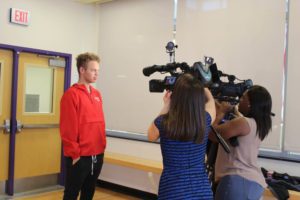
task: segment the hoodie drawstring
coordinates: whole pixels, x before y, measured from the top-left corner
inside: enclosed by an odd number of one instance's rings
[[[91,175],[93,175],[94,165],[95,164],[97,163],[97,157],[95,155],[91,157],[92,159],[91,171]]]

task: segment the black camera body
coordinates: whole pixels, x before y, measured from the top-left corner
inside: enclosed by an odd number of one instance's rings
[[[165,79],[162,80],[158,79],[153,79],[149,81],[149,91],[152,92],[163,92],[165,90],[170,90],[172,91],[176,81],[177,77],[175,76],[166,76]]]
[[[143,70],[143,74],[146,76],[150,76],[152,73],[157,72],[166,73],[170,73],[171,76],[166,76],[163,80],[159,79],[153,79],[149,81],[149,88],[150,92],[162,92],[165,90],[173,90],[173,88],[175,84],[178,77],[182,74],[186,73],[190,73],[194,75],[201,80],[201,82],[205,83],[205,84],[209,82],[211,80],[212,76],[210,70],[204,70],[204,67],[201,62],[197,62],[191,67],[186,63],[185,62],[181,63],[177,63],[175,62],[173,63],[169,63],[166,65],[154,65],[149,67],[145,67]],[[178,72],[178,69],[180,69],[180,72]]]
[[[251,79],[243,80],[239,80],[241,81],[237,83],[233,81],[236,79],[233,75],[228,75],[235,78],[234,79],[228,77],[229,82],[224,82],[220,80],[215,81],[211,83],[208,87],[215,99],[217,99],[220,101],[225,101],[229,102],[233,104],[237,104],[239,101],[239,99],[243,94],[246,90],[253,86],[253,83]]]
[[[170,63],[166,65],[154,65],[143,69],[144,76],[150,76],[153,72],[170,73],[172,76],[167,76],[163,79],[153,79],[149,81],[149,92],[162,92],[165,90],[172,90],[179,76],[185,73],[190,73],[197,77],[205,86],[209,88],[214,98],[221,101],[225,101],[229,102],[233,104],[238,104],[239,99],[246,90],[250,88],[253,84],[251,79],[243,80],[239,80],[239,82],[235,82],[236,79],[235,76],[225,74],[218,70],[216,64],[207,64],[203,65],[201,62],[195,62],[192,67],[189,66],[185,63]],[[228,82],[221,81],[220,76],[224,76],[228,78]],[[181,72],[177,72],[177,68],[181,68]],[[205,65],[209,67],[206,70],[204,67]]]

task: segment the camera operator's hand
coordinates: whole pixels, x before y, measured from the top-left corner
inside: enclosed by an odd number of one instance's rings
[[[162,115],[168,113],[169,109],[170,103],[172,92],[170,91],[166,91],[166,93],[165,93],[163,98],[164,104],[162,109],[159,115]]]
[[[148,140],[150,141],[154,141],[158,140],[159,136],[159,131],[154,122],[152,122],[149,127],[148,130]],[[171,96],[172,92],[170,91],[166,91],[163,98],[164,104],[162,109],[159,115],[163,115],[169,112],[169,108],[171,99]]]
[[[217,114],[227,114],[228,112],[232,112],[234,107],[234,105],[233,105],[228,102],[222,101],[221,103],[216,101]]]
[[[212,124],[216,126],[219,125],[224,118],[227,113],[232,111],[234,106],[232,105],[228,102],[222,101],[223,102],[215,101],[216,109],[216,119],[214,123]]]

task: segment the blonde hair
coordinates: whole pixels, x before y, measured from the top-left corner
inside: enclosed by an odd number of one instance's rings
[[[90,60],[91,61],[98,61],[96,62],[100,63],[100,58],[96,54],[88,52],[84,53],[83,53],[77,56],[76,60],[77,62],[77,70],[79,74],[79,72],[81,67],[83,67],[85,70],[87,66],[87,64]]]

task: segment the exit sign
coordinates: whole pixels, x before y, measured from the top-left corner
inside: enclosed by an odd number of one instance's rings
[[[10,22],[13,23],[24,25],[28,26],[29,24],[30,16],[30,12],[28,11],[15,8],[11,8],[10,11]]]

